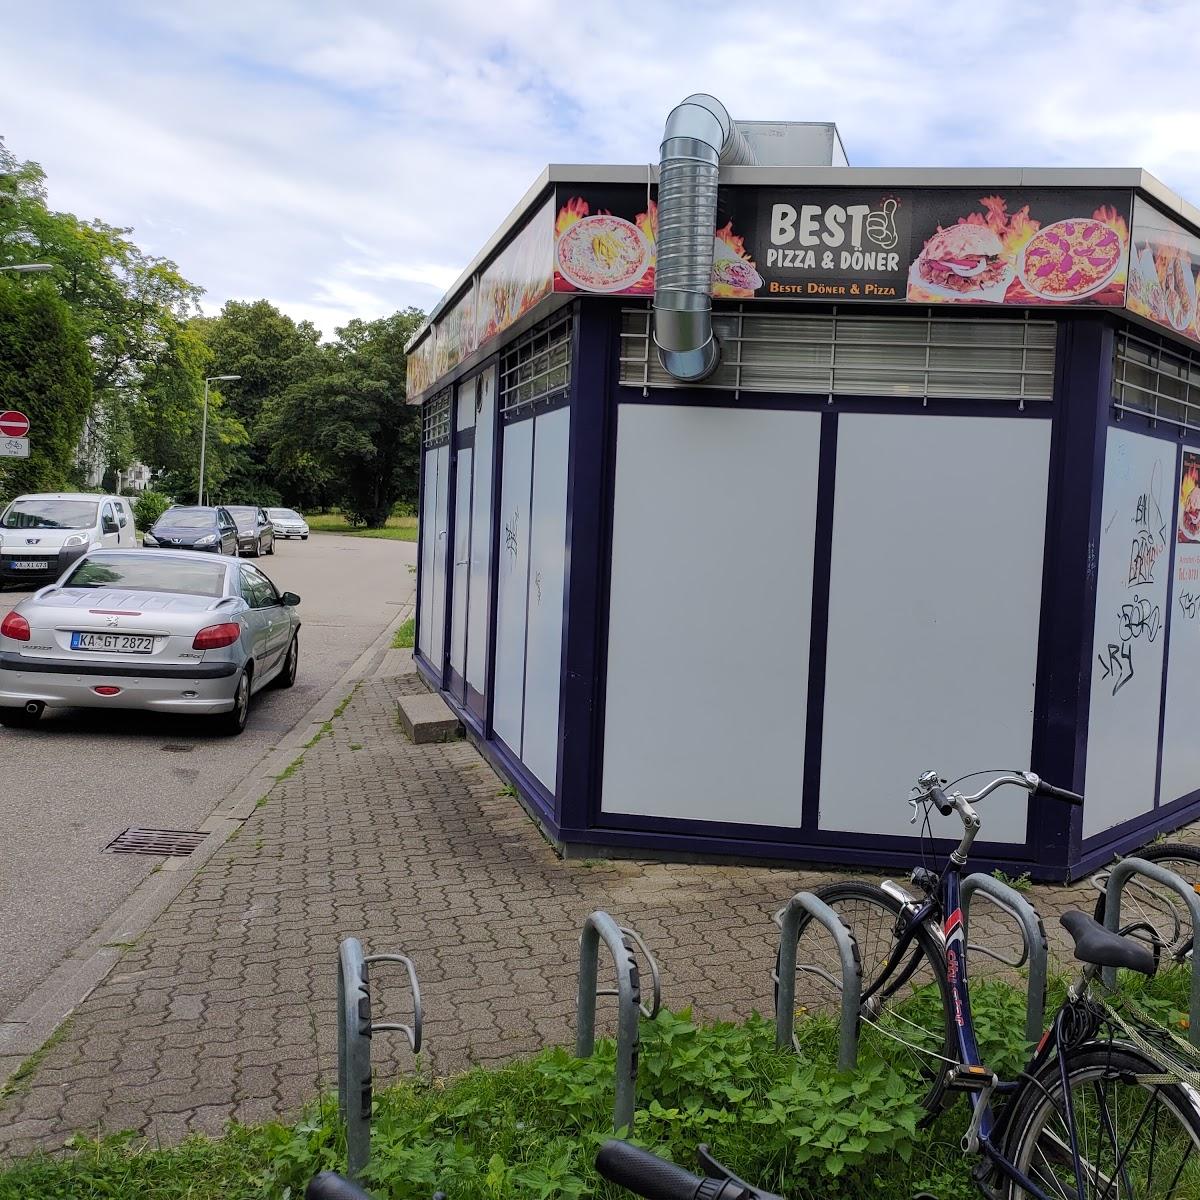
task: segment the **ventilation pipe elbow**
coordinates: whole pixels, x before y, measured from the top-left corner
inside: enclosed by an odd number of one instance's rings
[[[681,382],[698,382],[712,373],[720,361],[720,349],[712,331],[710,290],[717,208],[718,173],[721,165],[751,165],[756,161],[750,146],[721,103],[710,95],[696,94],[684,99],[667,117],[660,153],[654,311],[654,338],[663,368]]]

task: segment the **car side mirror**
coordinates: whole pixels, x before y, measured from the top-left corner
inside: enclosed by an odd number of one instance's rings
[[[114,520],[106,517],[102,522],[102,530],[104,534],[109,534],[118,532],[118,526]]]
[[[294,592],[288,591],[279,596],[281,604],[287,607],[294,607],[299,605],[301,601],[301,597]]]
[[[127,525],[127,520],[126,515],[122,514],[119,519],[119,527],[124,529]]]

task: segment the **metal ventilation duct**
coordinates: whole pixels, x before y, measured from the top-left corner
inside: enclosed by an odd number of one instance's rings
[[[667,117],[660,153],[657,247],[654,305],[654,338],[662,365],[677,381],[694,382],[708,377],[720,362],[720,348],[712,333],[710,291],[719,165],[754,165],[754,153],[720,101],[704,93],[687,97]]]

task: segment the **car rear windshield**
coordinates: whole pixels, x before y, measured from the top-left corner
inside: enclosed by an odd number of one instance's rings
[[[83,558],[61,586],[83,588],[116,588],[216,597],[223,595],[226,567],[197,555],[195,561],[143,553]]]
[[[51,499],[29,499],[13,502],[0,523],[5,528],[27,528],[80,529],[94,526],[97,518],[97,502]]]
[[[212,511],[198,510],[167,510],[156,523],[156,527],[180,529],[212,529],[215,524],[215,515]]]
[[[299,514],[293,510],[281,508],[272,508],[267,510],[270,517],[275,519],[294,520],[302,520]]]
[[[251,507],[227,507],[227,510],[233,518],[239,529],[252,529],[256,526],[257,510]]]

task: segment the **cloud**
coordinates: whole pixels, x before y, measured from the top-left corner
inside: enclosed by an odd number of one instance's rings
[[[684,5],[628,0],[569,6],[544,0],[349,0],[341,5],[220,0],[202,7],[125,1],[100,7],[79,1],[10,7],[5,19],[5,70],[0,73],[0,107],[10,148],[48,168],[52,204],[134,228],[147,249],[172,258],[207,291],[206,307],[264,295],[329,330],[352,316],[372,317],[411,304],[431,308],[548,162],[644,162],[654,158],[668,108],[692,90],[712,90],[742,119],[837,119],[854,164],[1145,166],[1185,193],[1200,199],[1200,152],[1191,136],[1200,108],[1190,64],[1200,58],[1200,29],[1188,4],[1011,1],[1003,6],[909,0],[841,6],[701,0]]]

